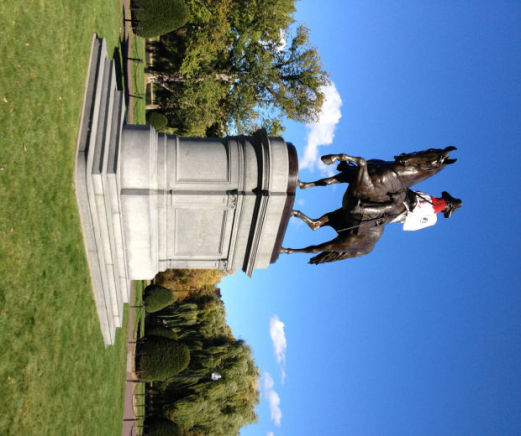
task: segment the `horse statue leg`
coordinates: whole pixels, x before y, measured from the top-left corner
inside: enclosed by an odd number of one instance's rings
[[[330,165],[337,161],[348,161],[355,162],[357,165],[362,166],[366,166],[367,164],[366,160],[364,158],[351,156],[343,153],[339,154],[333,154],[325,155],[321,156],[321,159],[324,164],[329,165]]]
[[[299,218],[305,222],[312,230],[315,230],[321,227],[329,222],[329,214],[326,214],[319,218],[315,220],[312,219],[307,216],[300,211],[298,210],[293,210],[292,212],[292,216]]]
[[[341,174],[336,174],[338,175],[317,180],[313,182],[303,182],[299,180],[297,180],[298,185],[301,189],[305,189],[317,186],[326,186],[334,184],[336,184],[344,182],[345,181],[340,179]]]
[[[288,254],[295,253],[317,253],[323,251],[334,251],[339,247],[335,244],[335,239],[321,244],[316,245],[312,245],[302,248],[286,248],[282,247],[280,251],[282,253]]]
[[[370,175],[368,170],[368,166],[367,162],[364,158],[352,156],[345,154],[331,154],[322,156],[321,159],[325,164],[330,165],[337,161],[343,161],[354,162],[359,167],[354,178],[350,183],[350,189],[352,188],[350,195],[354,191],[365,197],[372,197],[376,188]]]

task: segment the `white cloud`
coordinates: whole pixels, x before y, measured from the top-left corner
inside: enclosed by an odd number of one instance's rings
[[[280,37],[279,39],[279,43],[276,49],[276,50],[280,52],[286,47],[287,43],[287,41],[285,33],[283,29],[280,29],[280,34],[279,32]]]
[[[280,397],[274,389],[274,381],[271,375],[267,371],[264,375],[264,394],[268,400],[269,404],[271,421],[272,420],[279,428],[281,424],[282,413],[280,407]]]
[[[283,29],[281,29],[279,33],[279,38],[278,40],[274,39],[270,40],[259,40],[259,42],[263,47],[267,49],[274,48],[276,52],[281,52],[286,47],[287,43],[287,41],[285,33]]]
[[[281,365],[281,382],[284,383],[286,377],[286,373],[284,367],[285,362],[286,358],[286,354],[287,344],[284,330],[285,324],[279,319],[277,315],[275,315],[270,318],[270,335],[273,345],[275,357],[278,364]]]
[[[334,131],[341,117],[341,109],[342,101],[334,83],[332,81],[329,85],[324,87],[323,91],[325,95],[325,99],[317,122],[308,125],[309,131],[306,145],[304,151],[304,155],[299,164],[300,169],[306,168],[312,170],[317,166],[322,170],[327,172],[327,167],[318,158],[318,147],[331,144],[334,137]]]
[[[287,347],[287,344],[284,330],[285,324],[279,319],[277,315],[275,315],[270,318],[270,336],[273,343],[274,351],[276,359],[279,364],[285,362],[285,355]]]
[[[267,433],[266,436],[274,436],[274,433],[270,431],[270,432]]]

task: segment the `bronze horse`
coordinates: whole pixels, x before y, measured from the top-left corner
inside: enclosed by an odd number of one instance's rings
[[[362,256],[371,252],[383,233],[386,224],[405,212],[404,202],[412,201],[408,188],[438,173],[447,165],[454,163],[457,159],[450,159],[449,153],[457,148],[451,146],[444,149],[433,149],[395,156],[395,161],[369,160],[344,154],[326,155],[321,158],[324,163],[331,164],[338,160],[342,162],[337,167],[340,173],[334,176],[312,182],[299,182],[299,186],[304,189],[314,186],[325,186],[337,183],[350,183],[343,198],[342,208],[326,214],[314,221],[299,211],[293,211],[293,216],[300,218],[314,230],[328,224],[337,231],[338,236],[331,241],[298,249],[282,248],[281,252],[286,253],[303,252],[320,254],[310,259],[310,263],[315,264]],[[368,213],[372,204],[378,206],[372,215]]]

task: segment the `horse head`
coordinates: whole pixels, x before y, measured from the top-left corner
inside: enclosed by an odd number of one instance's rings
[[[458,159],[450,159],[450,151],[456,150],[456,147],[452,146],[441,149],[431,148],[427,150],[409,153],[403,153],[394,157],[396,163],[402,166],[409,167],[413,167],[425,170],[435,170],[440,169],[446,165],[455,163]]]
[[[391,165],[393,170],[398,176],[403,187],[410,187],[436,174],[448,165],[455,163],[456,159],[450,159],[450,152],[457,149],[453,146],[449,146],[443,149],[439,149],[431,148],[427,150],[410,153],[403,153],[395,157],[395,161]]]

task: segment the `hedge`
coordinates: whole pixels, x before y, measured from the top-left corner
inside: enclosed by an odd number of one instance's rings
[[[173,340],[177,339],[177,336],[175,332],[171,329],[163,327],[157,326],[153,326],[155,327],[151,327],[146,330],[147,336],[154,336],[161,337]]]
[[[145,38],[149,38],[163,35],[179,28],[186,24],[189,18],[189,12],[188,8],[183,0],[133,0],[133,6],[134,10],[133,14],[134,28],[134,32],[138,35]]]
[[[146,432],[147,436],[180,436],[179,426],[173,422],[165,419],[157,418],[152,418],[145,421]]]
[[[165,338],[154,336],[148,336],[145,342],[139,342],[136,355],[138,375],[139,379],[145,381],[162,381],[177,374],[185,369],[189,365],[190,359],[190,353],[188,348],[185,344]]]
[[[165,115],[161,113],[156,111],[152,111],[147,114],[147,120],[148,124],[153,126],[156,130],[160,131],[166,127],[168,123],[168,119]]]
[[[157,285],[150,285],[145,288],[144,292],[144,296],[143,303],[147,312],[152,313],[160,311],[174,302],[175,298],[173,291],[167,289]]]

